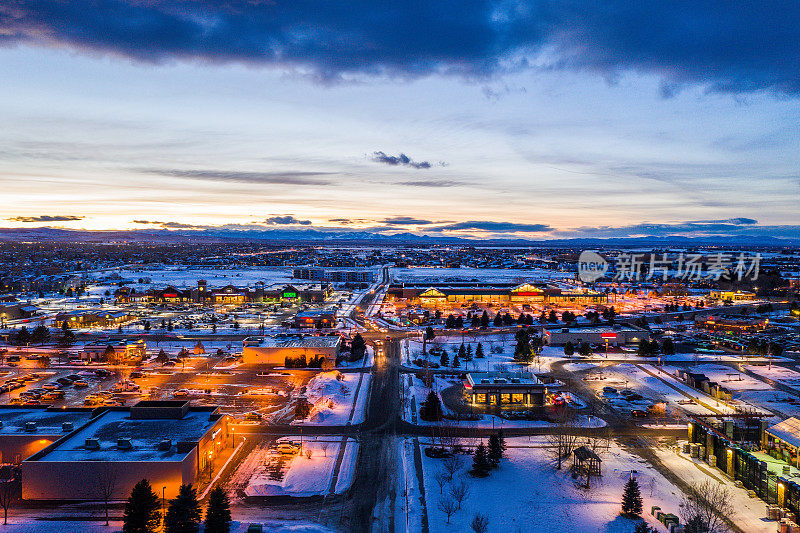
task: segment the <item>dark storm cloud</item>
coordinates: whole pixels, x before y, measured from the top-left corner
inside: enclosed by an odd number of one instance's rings
[[[386,218],[381,221],[383,224],[392,225],[426,225],[433,224],[433,221],[422,219],[418,219],[410,217],[404,216],[398,216],[396,217]]]
[[[308,172],[298,171],[276,172],[260,172],[217,170],[191,170],[169,169],[139,169],[138,172],[149,174],[180,178],[216,181],[224,181],[244,183],[300,185],[324,185],[331,182],[322,176],[331,174],[326,172]]]
[[[488,231],[500,233],[513,232],[548,232],[554,229],[546,224],[533,224],[489,221],[466,221],[426,229],[426,231],[434,230],[437,231],[458,231],[469,230]]]
[[[294,217],[295,216],[287,215],[285,216],[274,216],[266,219],[263,223],[270,225],[311,225],[311,220],[299,220]]]
[[[84,219],[85,217],[81,216],[65,215],[42,215],[40,216],[18,216],[5,219],[7,220],[16,222],[31,223],[46,222],[69,221],[75,221]]]
[[[157,0],[6,0],[0,4],[0,45],[34,44],[63,45],[92,53],[106,53],[156,63],[180,58],[222,63],[233,61],[293,68],[329,80],[356,73],[416,77],[438,72],[480,77],[522,68],[565,69],[597,72],[611,79],[623,71],[655,74],[662,79],[663,93],[670,96],[685,83],[701,83],[716,91],[741,92],[765,89],[789,95],[800,94],[800,4],[794,0],[749,1],[640,0],[495,0],[419,2],[399,1],[393,3],[358,0],[343,2],[240,0]]]
[[[372,156],[373,161],[393,166],[405,166],[417,169],[430,169],[432,165],[429,161],[414,161],[405,154],[403,152],[396,156],[389,155],[381,151],[375,151]]]

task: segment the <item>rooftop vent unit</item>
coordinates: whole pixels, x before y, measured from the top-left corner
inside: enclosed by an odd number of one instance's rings
[[[129,450],[133,448],[133,446],[130,438],[119,438],[117,444],[117,448],[121,450]]]
[[[494,383],[501,384],[507,383],[507,380],[504,378],[498,378],[494,380]]]
[[[480,382],[484,384],[486,384],[490,383],[490,380],[488,379],[481,379]]]
[[[74,426],[73,422],[63,422],[62,425],[62,430],[65,432],[70,432],[74,430]]]
[[[521,383],[520,379],[518,378],[511,378],[511,383]]]
[[[171,449],[172,445],[172,441],[169,439],[164,439],[159,443],[158,448],[159,451],[168,451]]]
[[[85,448],[89,450],[99,450],[100,448],[100,444],[99,439],[95,438],[87,438],[85,441]]]
[[[24,428],[26,432],[36,432],[37,428],[37,426],[36,422],[30,421],[26,422]]]

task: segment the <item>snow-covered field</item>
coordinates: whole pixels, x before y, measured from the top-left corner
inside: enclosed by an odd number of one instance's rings
[[[620,503],[624,485],[632,475],[638,479],[643,499],[646,521],[663,532],[663,527],[648,513],[652,505],[658,505],[666,512],[678,513],[682,493],[648,464],[612,442],[608,451],[601,453],[602,477],[592,479],[591,488],[583,488],[573,479],[567,467],[572,462],[568,459],[563,470],[556,470],[553,455],[546,438],[537,437],[506,438],[506,458],[502,460],[501,465],[486,478],[473,478],[465,472],[471,467],[471,457],[465,455],[461,471],[453,478],[456,484],[463,480],[469,485],[469,493],[462,506],[451,518],[448,526],[445,514],[438,509],[439,501],[448,497],[450,481],[441,492],[435,477],[442,469],[442,460],[422,456],[427,512],[432,532],[455,531],[469,531],[471,522],[476,512],[489,516],[489,531],[566,533],[585,532],[628,533],[633,531],[636,522],[620,516]]]
[[[284,465],[282,478],[278,479],[264,466],[259,463],[244,492],[249,496],[277,496],[284,495],[303,497],[328,494],[332,481],[342,439],[334,436],[323,436],[304,439],[302,453],[289,457]],[[340,492],[348,488],[352,480],[359,443],[349,437],[346,442],[342,463],[334,492]],[[297,436],[293,438],[284,440],[298,441]],[[311,451],[311,457],[306,456],[306,451]]]
[[[341,373],[337,371],[319,373],[306,384],[306,397],[313,407],[307,419],[302,421],[294,420],[292,424],[313,425],[345,425],[349,422],[353,424],[357,424],[363,421],[371,376],[369,373]]]

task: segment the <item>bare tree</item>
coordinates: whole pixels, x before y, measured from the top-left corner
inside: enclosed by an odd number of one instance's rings
[[[470,525],[474,533],[487,533],[488,529],[489,520],[487,516],[476,512]]]
[[[553,428],[553,432],[548,436],[548,440],[551,446],[552,451],[557,464],[556,468],[560,470],[562,466],[562,460],[570,456],[578,441],[578,437],[574,432],[575,423],[573,411],[565,406],[562,406],[556,414],[556,419]]]
[[[685,523],[693,519],[699,519],[705,530],[712,533],[727,530],[726,519],[732,515],[734,511],[731,491],[721,483],[715,483],[709,480],[691,484],[681,503],[681,514]]]
[[[444,497],[439,500],[438,505],[438,509],[444,513],[447,517],[447,524],[451,523],[450,522],[450,518],[458,509],[456,502],[452,498],[448,497]]]
[[[451,481],[456,473],[461,469],[462,465],[462,460],[461,456],[456,455],[452,455],[447,457],[442,461],[442,465],[444,469],[444,471],[448,476]]]
[[[435,482],[439,485],[440,489],[440,495],[443,494],[443,488],[451,479],[445,471],[441,471],[434,475]]]
[[[452,484],[450,488],[450,493],[452,497],[457,504],[457,508],[460,510],[464,501],[468,497],[470,490],[470,484],[465,480],[463,479],[457,483]]]
[[[0,505],[3,509],[4,513],[4,524],[7,524],[8,511],[13,502],[17,500],[20,496],[20,485],[17,479],[11,478],[9,479],[0,480]]]
[[[322,452],[323,450],[324,457],[327,457],[327,450],[329,447],[329,443],[327,442],[323,442],[320,447],[321,447]]]
[[[105,463],[98,471],[97,476],[94,482],[94,489],[95,497],[103,501],[106,521],[106,526],[109,526],[109,503],[112,499],[117,488],[118,482],[118,476],[116,471],[109,465]]]

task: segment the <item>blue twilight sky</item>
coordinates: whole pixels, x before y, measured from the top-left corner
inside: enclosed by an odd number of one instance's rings
[[[432,235],[552,237],[666,235],[766,235],[800,238],[800,6],[797,2],[439,1],[352,2],[167,0],[7,0],[0,4],[0,214],[6,227],[59,226],[71,228],[323,228],[424,232]]]

